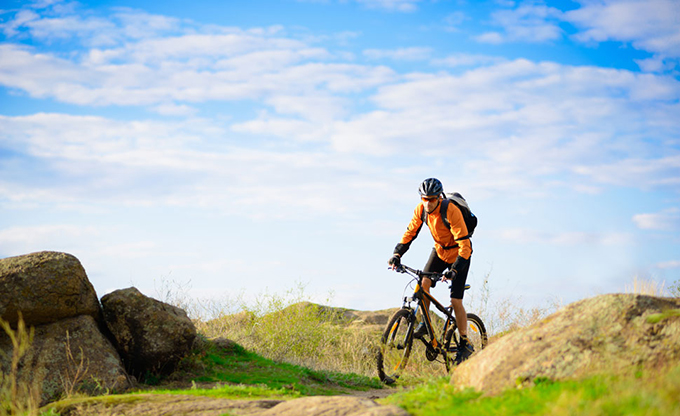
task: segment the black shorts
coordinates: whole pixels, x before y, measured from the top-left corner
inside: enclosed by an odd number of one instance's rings
[[[466,267],[457,274],[455,279],[451,284],[451,298],[458,299],[463,299],[464,292],[464,288],[469,270],[469,261]],[[446,269],[450,268],[452,264],[446,262],[439,258],[439,257],[433,247],[430,257],[427,262],[423,271],[426,272],[430,272],[443,273]],[[436,287],[436,282],[432,282],[432,287]]]

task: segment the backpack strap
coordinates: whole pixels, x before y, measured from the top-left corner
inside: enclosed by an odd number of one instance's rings
[[[448,220],[447,213],[448,205],[451,200],[447,198],[442,201],[442,208],[441,215],[444,222],[446,226],[450,229],[450,224]],[[472,238],[470,234],[467,235],[454,240],[460,241]],[[454,201],[453,201],[459,210],[463,211],[461,207]],[[458,245],[450,247],[453,248],[458,247]],[[453,194],[456,195],[460,194]],[[467,209],[467,204],[466,207]]]
[[[443,199],[440,205],[440,213],[442,220],[447,228],[448,229],[450,230],[451,226],[447,216],[449,203],[450,203],[450,199],[446,198],[444,199]],[[448,250],[456,248],[460,247],[458,246],[460,245],[456,244],[452,246],[442,246],[443,250]]]
[[[447,229],[451,229],[450,223],[447,216],[447,213],[450,200],[448,198],[444,198],[446,199],[443,199],[440,205],[440,214],[443,221],[447,228]]]

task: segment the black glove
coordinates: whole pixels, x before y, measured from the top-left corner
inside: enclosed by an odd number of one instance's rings
[[[444,278],[447,280],[451,281],[455,280],[456,276],[456,272],[455,269],[449,269],[449,270],[443,273]]]
[[[401,265],[400,256],[397,254],[395,254],[389,259],[388,264],[391,266],[395,267],[399,267]]]

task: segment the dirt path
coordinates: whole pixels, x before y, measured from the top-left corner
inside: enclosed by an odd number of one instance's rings
[[[219,399],[197,396],[154,394],[142,394],[130,396],[108,396],[83,400],[54,407],[63,416],[116,416],[120,415],[133,416],[219,416],[226,413],[238,416],[309,416],[322,415],[345,416],[408,416],[407,412],[395,406],[378,404],[371,397],[353,396],[313,396],[284,401],[280,400],[241,400]],[[377,398],[383,390],[373,390],[360,393]]]
[[[401,391],[397,389],[391,388],[385,388],[381,389],[373,389],[365,391],[356,391],[352,390],[347,392],[348,396],[370,399],[371,400],[376,400],[384,398]]]

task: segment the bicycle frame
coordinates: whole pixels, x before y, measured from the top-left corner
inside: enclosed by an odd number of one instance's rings
[[[423,298],[428,300],[441,312],[447,317],[442,335],[443,339],[451,324],[455,319],[448,308],[443,306],[438,300],[422,288],[422,279],[429,276],[436,277],[441,277],[441,273],[427,273],[412,269],[406,266],[401,266],[401,270],[396,270],[410,275],[417,279],[416,287],[412,296],[404,298],[404,306],[413,309],[414,317],[423,304]],[[429,313],[421,312],[424,317],[425,326],[432,342],[429,343],[421,339],[428,349],[433,348],[436,353],[441,352],[441,347],[445,339],[440,342],[435,333],[429,311],[426,311]],[[411,308],[410,302],[416,302],[416,308]]]

